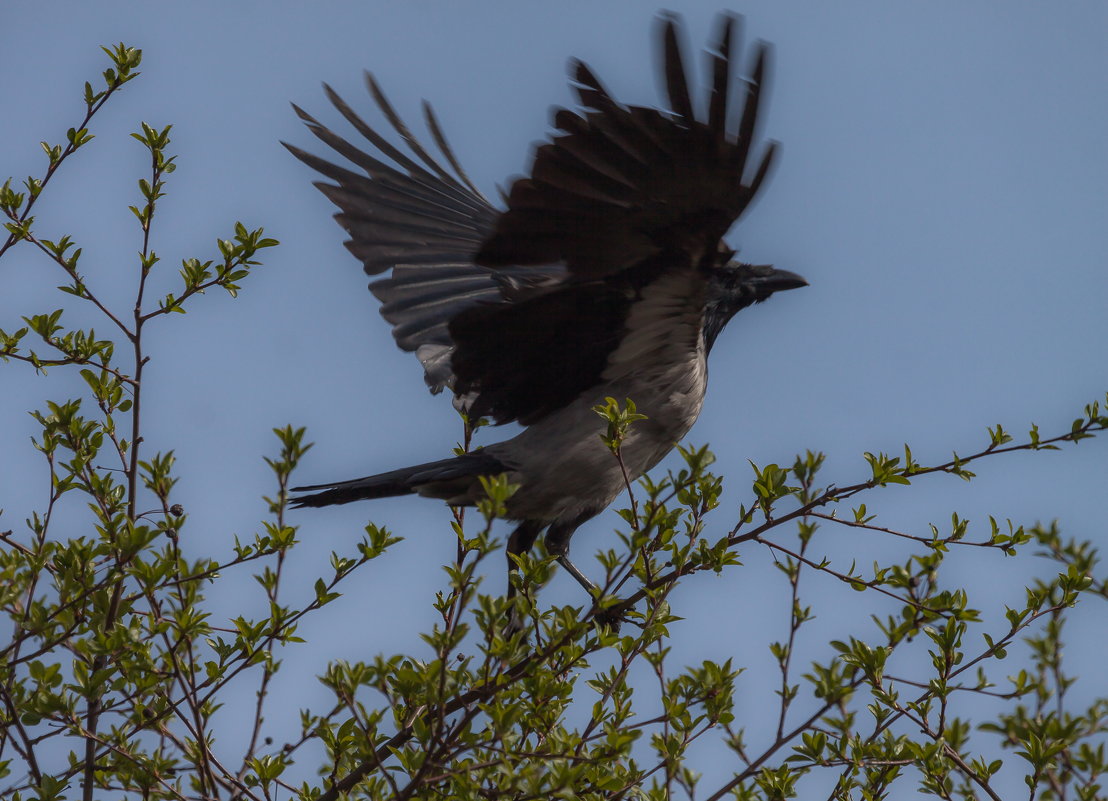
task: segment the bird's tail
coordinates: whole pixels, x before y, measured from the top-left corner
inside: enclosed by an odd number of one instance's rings
[[[498,460],[481,450],[451,458],[342,482],[292,488],[294,492],[321,491],[291,499],[292,508],[315,507],[348,503],[357,500],[381,498],[416,493],[448,500],[464,494],[477,476],[502,474],[508,469]]]

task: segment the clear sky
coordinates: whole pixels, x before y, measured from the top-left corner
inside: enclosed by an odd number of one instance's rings
[[[636,3],[379,2],[143,4],[105,1],[93,4],[9,2],[0,7],[0,178],[42,173],[41,138],[57,143],[82,114],[81,87],[106,65],[98,45],[122,41],[145,50],[142,73],[95,122],[96,141],[70,161],[37,209],[41,236],[74,235],[90,283],[121,304],[130,293],[140,239],[127,205],[137,203],[145,151],[126,134],[143,122],[172,125],[179,170],[171,175],[154,234],[167,292],[182,257],[210,258],[236,219],[282,240],[234,302],[220,291],[154,329],[147,390],[147,448],[176,450],[180,478],[176,498],[191,514],[183,541],[193,556],[228,554],[232,539],[256,531],[272,486],[261,456],[275,451],[274,425],[305,425],[317,445],[301,466],[303,483],[345,479],[448,455],[461,429],[448,401],[425,393],[417,360],[396,350],[325,198],[311,187],[312,172],[283,151],[278,140],[322,150],[289,109],[290,100],[338,127],[318,84],[325,80],[375,122],[360,71],[372,70],[399,111],[419,130],[419,99],[430,100],[467,172],[488,193],[527,167],[531,146],[548,131],[550,106],[571,103],[564,68],[570,55],[586,60],[618,98],[640,104],[657,100],[653,6]],[[906,441],[924,464],[981,448],[987,425],[1060,432],[1082,408],[1108,391],[1108,94],[1108,6],[1101,2],[820,2],[740,3],[747,35],[774,43],[773,81],[762,133],[783,143],[782,157],[760,200],[729,237],[745,258],[801,272],[812,285],[740,314],[715,345],[707,404],[689,441],[713,445],[728,490],[714,520],[721,533],[749,497],[747,461],[788,463],[806,448],[828,453],[824,481],[845,484],[867,476],[862,452],[898,451]],[[290,597],[306,597],[331,548],[348,549],[369,517],[407,537],[330,613],[331,629],[310,629],[311,649],[286,656],[289,719],[324,694],[299,677],[321,670],[323,654],[356,658],[423,647],[416,633],[434,620],[431,603],[453,549],[444,506],[409,498],[294,513],[306,545],[291,572]],[[973,484],[942,476],[865,498],[881,523],[919,533],[959,512],[983,538],[989,514],[1024,524],[1057,519],[1070,536],[1105,540],[1108,440],[1056,452],[986,460]],[[752,669],[740,687],[739,714],[765,712],[774,678],[765,644],[786,630],[785,582],[762,553],[751,550],[745,568],[688,583],[673,599],[686,622],[675,628],[675,645],[688,663],[734,656]],[[0,366],[0,528],[16,528],[45,499],[44,470],[31,456],[29,410],[78,389],[57,370],[44,380],[13,363]],[[0,261],[0,328],[16,329],[18,315],[60,305],[52,266],[26,248]],[[1028,576],[1050,570],[1041,560],[962,555],[943,579],[976,592],[994,610],[1020,603]],[[859,600],[840,587],[813,579],[808,600],[822,617],[804,645],[807,658],[826,658],[830,637],[876,636],[869,622],[848,622]],[[1076,614],[1069,654],[1089,674],[1081,692],[1102,694],[1103,610],[1091,605]],[[848,564],[904,553],[879,540],[826,530],[819,547]],[[717,3],[674,2],[686,20],[690,54],[707,42]],[[578,563],[615,542],[611,515],[589,523],[573,540]],[[220,603],[261,594],[244,574],[215,590]],[[580,603],[577,585],[559,573],[544,598]],[[489,589],[503,583],[499,559],[490,568]]]

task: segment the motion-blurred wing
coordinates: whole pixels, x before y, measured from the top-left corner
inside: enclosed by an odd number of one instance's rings
[[[530,175],[514,182],[508,195],[508,210],[496,220],[493,233],[477,254],[477,263],[492,266],[564,262],[574,276],[593,278],[624,272],[648,272],[635,283],[649,280],[649,274],[673,262],[675,269],[713,257],[721,238],[754,198],[773,160],[776,146],[769,144],[751,172],[747,169],[765,76],[768,45],[757,44],[750,78],[740,82],[745,98],[734,130],[729,130],[735,18],[724,14],[710,58],[711,87],[708,94],[706,119],[697,117],[678,39],[679,21],[671,15],[662,19],[663,74],[670,111],[618,104],[586,65],[576,61],[571,68],[583,114],[558,109],[553,121],[560,134],[536,150]]]

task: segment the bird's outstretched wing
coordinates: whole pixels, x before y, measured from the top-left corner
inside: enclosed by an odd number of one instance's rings
[[[694,263],[716,251],[720,239],[750,203],[771,166],[776,148],[771,142],[752,171],[748,168],[766,70],[768,44],[757,43],[751,76],[739,83],[744,97],[738,121],[729,120],[737,19],[722,14],[717,38],[709,55],[711,80],[705,120],[697,117],[679,40],[679,20],[670,14],[662,18],[663,74],[670,111],[618,104],[584,63],[571,62],[571,72],[583,113],[557,109],[553,122],[560,133],[536,150],[530,174],[511,185],[507,211],[496,220],[495,230],[476,255],[477,263],[494,266],[564,262],[576,277],[598,277],[651,265],[659,255],[671,259],[680,254]]]
[[[338,94],[325,84],[325,93],[338,110],[387,162],[361,150],[294,105],[294,109],[314,135],[340,155],[364,171],[361,175],[289,144],[282,143],[296,157],[335,183],[319,181],[314,184],[340,209],[335,218],[350,236],[345,247],[360,260],[369,276],[386,275],[370,283],[370,289],[381,302],[381,314],[391,325],[398,347],[416,353],[425,368],[427,382],[435,393],[454,381],[450,362],[453,348],[447,325],[461,309],[483,302],[502,301],[524,295],[529,289],[557,281],[566,275],[563,267],[495,269],[477,265],[472,256],[492,231],[499,213],[471,182],[454,155],[429,104],[423,104],[425,120],[446,167],[425,150],[393,108],[372,76],[366,73],[367,86],[381,112],[411,151],[410,157],[363,121]]]

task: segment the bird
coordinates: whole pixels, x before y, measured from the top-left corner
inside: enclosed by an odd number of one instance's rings
[[[411,494],[471,507],[487,496],[481,478],[504,474],[517,489],[506,501],[504,517],[517,523],[506,544],[511,596],[511,571],[542,535],[549,554],[593,595],[598,588],[569,558],[570,539],[580,526],[609,506],[634,479],[649,471],[685,437],[701,411],[707,383],[707,358],[723,328],[740,310],[808,282],[791,271],[739,261],[724,237],[758,194],[779,150],[771,140],[753,158],[771,46],[756,42],[749,77],[735,79],[740,18],[721,13],[708,57],[708,91],[702,104],[693,98],[682,48],[683,22],[668,12],[657,18],[666,109],[620,104],[584,62],[571,60],[568,68],[579,108],[553,108],[553,132],[533,152],[528,174],[513,181],[497,206],[478,190],[456,158],[429,103],[423,102],[424,121],[440,155],[436,159],[410,131],[370,73],[364,73],[369,93],[407,152],[370,127],[329,85],[323,89],[332,104],[371,148],[344,139],[296,105],[292,107],[314,136],[356,168],[352,170],[284,142],[292,154],[327,179],[314,183],[339,209],[334,218],[350,237],[345,246],[361,262],[398,346],[417,355],[432,393],[448,389],[468,419],[521,424],[518,435],[459,455],[351,480],[295,488],[294,507],[314,507]],[[631,400],[643,418],[630,426],[616,457],[602,439],[608,423],[593,409],[610,398]]]

